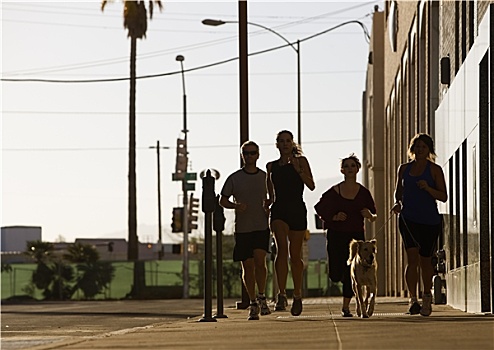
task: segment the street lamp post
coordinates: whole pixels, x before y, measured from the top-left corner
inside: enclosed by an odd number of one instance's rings
[[[302,141],[301,132],[301,77],[300,54],[300,40],[297,41],[295,46],[287,39],[282,35],[273,29],[260,24],[248,21],[247,24],[261,28],[270,32],[281,38],[284,41],[294,50],[297,55],[297,130],[298,142],[300,145]],[[201,22],[205,25],[212,26],[219,26],[224,24],[233,23],[238,23],[238,21],[228,21],[209,19],[205,19]]]
[[[183,196],[183,220],[182,224],[183,232],[183,298],[189,298],[189,269],[188,246],[188,206],[187,183],[187,179],[185,176],[182,180]],[[183,92],[183,124],[184,142],[187,147],[187,126],[186,99],[185,78],[183,62],[185,57],[182,55],[176,55],[176,61],[180,62],[181,67],[181,71]]]
[[[169,147],[161,147],[158,139],[156,146],[149,146],[150,149],[156,148],[157,152],[157,180],[158,212],[158,259],[161,260],[164,254],[163,250],[162,239],[162,232],[161,209],[161,183],[160,178],[161,180],[160,171],[160,149],[169,149]]]

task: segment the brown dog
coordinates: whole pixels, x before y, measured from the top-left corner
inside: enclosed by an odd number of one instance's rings
[[[377,266],[376,255],[377,251],[376,244],[376,239],[369,240],[371,241],[353,240],[350,244],[350,255],[347,262],[350,266],[351,272],[352,288],[355,294],[356,300],[356,310],[358,317],[367,318],[373,314],[375,303],[375,299],[377,291]]]

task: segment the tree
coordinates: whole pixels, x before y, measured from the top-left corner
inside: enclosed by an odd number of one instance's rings
[[[36,262],[37,266],[32,275],[32,282],[36,288],[43,290],[43,295],[46,300],[57,299],[59,300],[70,299],[72,295],[72,289],[69,284],[74,279],[72,267],[64,263],[61,258],[57,258],[54,253],[54,244],[47,242],[38,241],[27,241],[26,250],[25,254],[29,256]]]
[[[69,261],[77,264],[77,269],[79,273],[76,279],[76,283],[72,290],[73,294],[78,288],[82,291],[86,299],[92,299],[106,288],[113,278],[115,269],[110,262],[105,262],[99,261],[100,256],[97,250],[92,245],[86,244],[76,243],[69,246],[64,258]]]
[[[123,13],[124,23],[124,28],[128,30],[128,36],[131,41],[130,64],[130,88],[129,111],[129,163],[128,176],[129,178],[128,187],[128,260],[138,260],[137,216],[136,185],[136,166],[135,143],[135,123],[136,119],[135,112],[136,88],[136,53],[137,39],[145,38],[147,30],[147,12],[144,0],[137,0],[135,1],[124,1],[124,9]],[[152,19],[154,4],[156,2],[161,12],[162,8],[161,1],[154,0],[154,1],[149,0],[149,18]],[[101,9],[103,12],[106,5],[109,1],[104,0],[101,4]]]

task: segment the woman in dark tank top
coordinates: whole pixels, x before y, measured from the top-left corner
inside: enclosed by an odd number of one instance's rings
[[[270,227],[274,235],[276,246],[275,266],[279,290],[275,310],[280,311],[285,310],[288,305],[286,294],[286,285],[288,273],[288,257],[290,257],[290,262],[294,288],[291,312],[295,317],[302,313],[302,279],[304,266],[301,254],[303,243],[307,228],[307,210],[303,198],[303,191],[306,185],[312,192],[315,186],[308,160],[302,154],[301,148],[293,140],[293,135],[290,131],[284,130],[278,133],[276,140],[276,145],[280,153],[280,159],[267,163],[267,179],[268,199],[265,205],[266,210],[270,210]]]
[[[432,278],[434,273],[431,258],[436,248],[438,238],[442,228],[442,221],[435,201],[445,202],[448,198],[444,175],[441,167],[434,163],[435,153],[433,140],[428,134],[417,134],[410,142],[408,153],[411,161],[400,165],[397,174],[397,179],[394,196],[396,201],[391,210],[398,215],[400,233],[402,237],[407,256],[407,265],[405,271],[405,278],[410,297],[408,313],[428,316],[432,313],[431,301]],[[423,285],[422,305],[419,304],[417,288],[419,275],[418,271],[419,265],[421,269]]]

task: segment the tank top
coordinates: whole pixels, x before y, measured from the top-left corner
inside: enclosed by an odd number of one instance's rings
[[[427,191],[420,189],[417,185],[418,180],[425,180],[431,188],[436,188],[436,185],[432,177],[431,168],[431,163],[428,162],[422,174],[418,176],[414,176],[410,175],[410,171],[412,163],[408,164],[404,172],[402,181],[403,189],[402,201],[403,207],[401,214],[404,218],[413,222],[421,224],[434,225],[441,223],[441,218],[438,211],[436,201]]]
[[[275,202],[279,202],[281,201],[286,203],[303,202],[303,197],[304,183],[295,169],[292,164],[288,164],[281,166],[278,161],[273,161],[271,164],[271,176],[275,192]]]

